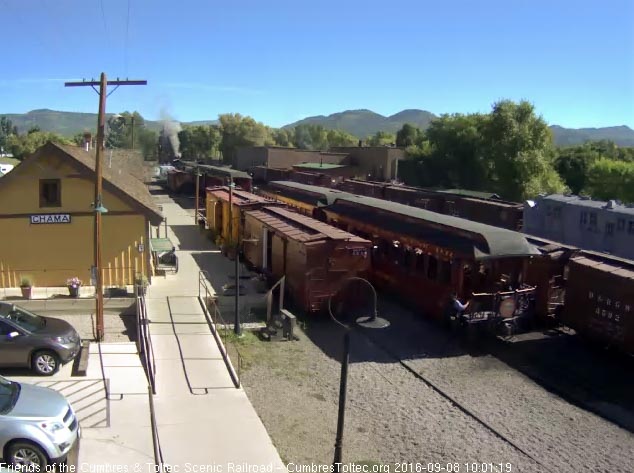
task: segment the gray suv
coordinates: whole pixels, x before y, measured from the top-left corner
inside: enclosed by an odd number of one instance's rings
[[[37,374],[49,376],[55,373],[61,365],[75,358],[81,349],[81,341],[78,333],[72,326],[65,321],[49,317],[42,317],[10,303],[0,301],[0,367],[31,367]]]
[[[65,397],[52,389],[12,381],[0,376],[0,455],[5,463],[24,468],[18,471],[41,473],[48,471],[47,466],[64,460],[70,451],[76,444],[80,436],[80,426],[75,414]]]

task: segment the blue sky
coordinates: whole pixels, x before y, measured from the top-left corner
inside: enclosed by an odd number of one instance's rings
[[[0,113],[19,113],[39,108],[89,112],[97,111],[97,95],[89,89],[63,88],[63,81],[97,77],[104,70],[109,78],[124,77],[148,80],[148,87],[122,87],[109,97],[108,111],[138,110],[148,119],[158,119],[164,113],[183,121],[213,119],[220,113],[240,112],[272,126],[280,126],[307,116],[366,108],[388,116],[406,108],[419,108],[438,113],[489,111],[492,103],[502,98],[530,100],[549,123],[572,127],[628,125],[634,129],[634,0],[534,0],[356,1],[246,0],[234,2],[207,1],[123,0],[0,0],[0,15],[3,37],[0,80]]]

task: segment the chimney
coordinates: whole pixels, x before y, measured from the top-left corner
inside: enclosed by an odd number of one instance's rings
[[[90,151],[90,150],[92,146],[92,136],[90,132],[86,132],[85,134],[84,132],[84,147],[85,151]]]

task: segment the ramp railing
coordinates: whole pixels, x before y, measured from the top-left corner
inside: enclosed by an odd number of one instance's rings
[[[224,320],[216,302],[215,293],[209,285],[207,271],[201,270],[199,273],[199,279],[198,298],[213,333],[230,375],[236,388],[241,387],[241,371],[243,363],[243,359],[236,345],[236,337],[233,332],[233,325],[228,323]],[[235,290],[239,290],[238,286]]]

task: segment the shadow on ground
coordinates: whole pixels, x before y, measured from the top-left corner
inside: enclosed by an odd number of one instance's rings
[[[198,226],[192,225],[174,225],[169,226],[179,241],[177,250],[189,251],[214,250],[220,250],[211,240],[209,231],[202,229]]]
[[[634,385],[631,381],[631,374],[634,367],[633,360],[619,353],[602,349],[596,346],[585,343],[576,335],[557,330],[550,330],[543,332],[535,332],[518,337],[506,343],[499,341],[487,344],[489,351],[500,360],[524,374],[543,387],[571,402],[595,413],[634,433]]]

